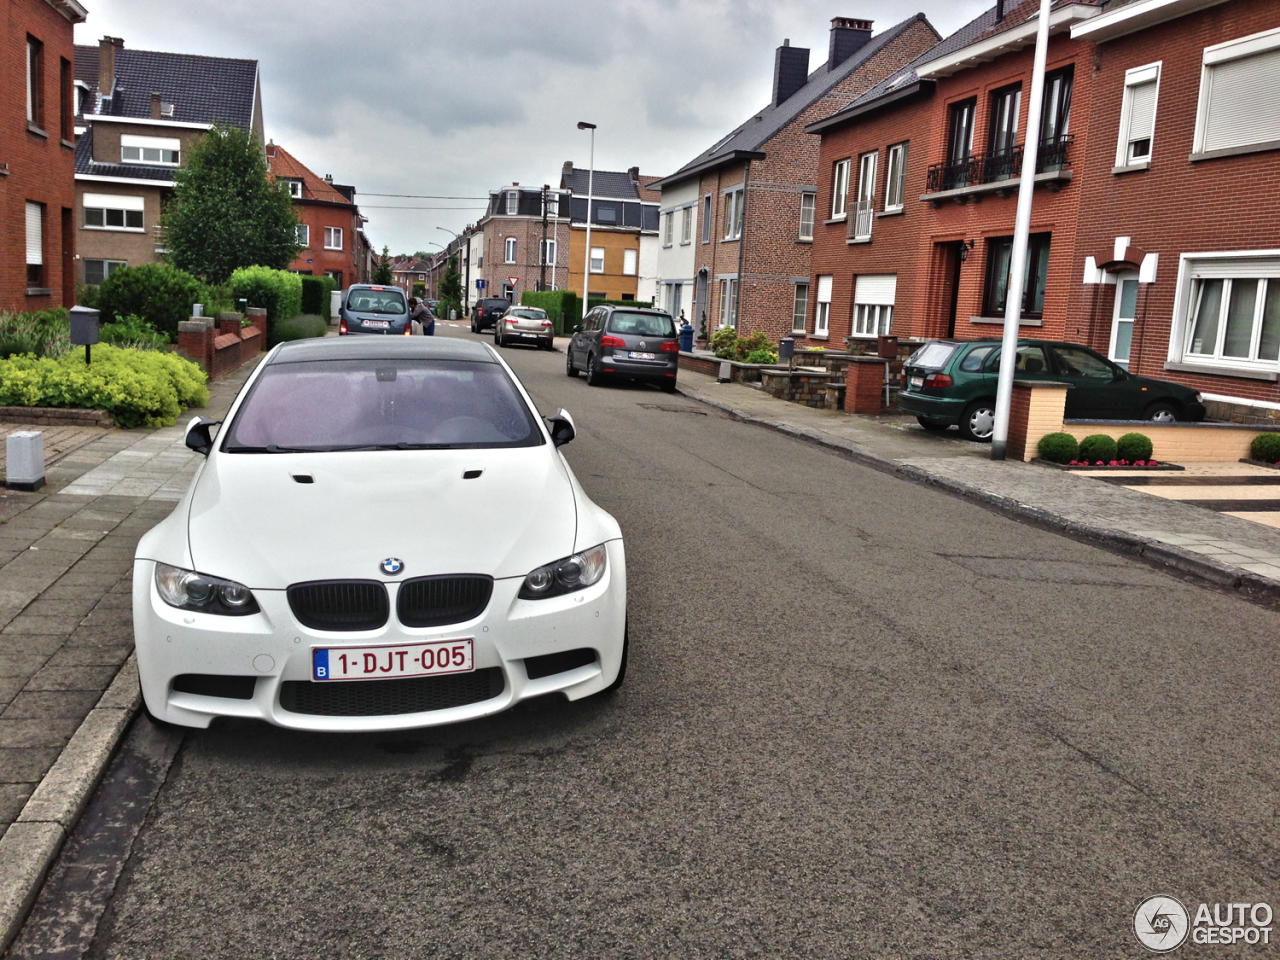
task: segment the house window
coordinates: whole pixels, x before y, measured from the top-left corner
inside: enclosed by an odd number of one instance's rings
[[[1073,80],[1073,66],[1046,74],[1040,136],[1041,145],[1048,148],[1058,147],[1064,143],[1069,131],[1069,125]],[[1041,166],[1050,160],[1054,151],[1050,150],[1040,161]]]
[[[504,251],[505,263],[512,264],[516,263],[517,249],[517,238],[506,238],[504,246]]]
[[[852,331],[855,336],[873,337],[890,334],[896,293],[896,274],[883,275],[859,275],[855,281],[854,304]]]
[[[597,203],[595,207],[596,222],[603,224],[613,224],[617,223],[617,208],[613,205],[602,205]]]
[[[26,221],[26,281],[29,288],[44,288],[43,249],[44,204],[28,201],[25,205]]]
[[[952,105],[949,112],[949,124],[947,162],[948,166],[956,169],[954,186],[963,186],[967,184],[967,172],[960,170],[962,166],[967,165],[972,152],[975,125],[976,99],[970,99]]]
[[[854,220],[850,225],[852,238],[859,240],[867,240],[871,238],[874,215],[874,190],[878,153],[874,151],[859,156],[859,175]]]
[[[724,193],[724,240],[734,240],[740,238],[742,229],[744,206],[744,200],[742,188],[737,188]]]
[[[720,282],[721,293],[720,302],[720,327],[731,326],[736,327],[738,319],[738,307],[739,283],[737,279],[725,279]]]
[[[142,232],[145,228],[144,215],[144,198],[140,196],[124,196],[109,194],[99,194],[85,193],[83,197],[83,225],[86,229]]]
[[[553,194],[549,194],[545,197],[543,205],[546,217],[554,218],[558,216],[558,195]]]
[[[126,266],[127,262],[122,260],[84,259],[84,283],[90,285],[100,285],[114,270]]]
[[[983,316],[1003,316],[1006,306],[1010,274],[1013,237],[988,239],[987,273],[984,294]],[[1030,235],[1027,255],[1022,315],[1029,317],[1041,317],[1043,309],[1051,233],[1042,233]]]
[[[1109,357],[1126,370],[1129,366],[1137,304],[1138,278],[1136,274],[1128,274],[1117,277],[1113,324],[1109,348]]]
[[[60,137],[69,142],[74,142],[74,82],[72,66],[66,58],[60,58]]]
[[[43,63],[44,55],[42,42],[28,34],[27,41],[26,78],[27,90],[27,121],[37,127],[43,128]]]
[[[148,137],[126,134],[121,134],[121,162],[149,165],[170,166],[179,166],[181,151],[181,141],[175,138]]]
[[[1162,64],[1156,63],[1126,71],[1124,95],[1120,124],[1120,134],[1115,164],[1120,167],[1149,161],[1151,155],[1160,69]]]
[[[683,285],[679,283],[670,283],[666,285],[667,289],[667,309],[673,318],[681,317]]]
[[[833,185],[831,218],[836,219],[845,218],[850,165],[850,160],[846,158],[835,163],[833,171]]]
[[[810,287],[809,283],[796,283],[793,302],[793,312],[792,333],[804,334],[807,330],[807,305]]]
[[[702,242],[707,243],[711,242],[712,225],[713,215],[713,199],[711,195],[707,195],[703,199],[702,234]]]
[[[556,251],[556,241],[553,239],[548,239],[540,242],[540,264],[554,264],[557,262]]]
[[[1207,362],[1275,372],[1280,355],[1280,257],[1253,263],[1225,260],[1190,265],[1183,358],[1187,362]]]
[[[604,248],[595,247],[590,249],[590,273],[604,273],[605,253]]]
[[[623,275],[631,276],[635,276],[637,272],[637,265],[638,251],[634,249],[626,249],[624,251]]]
[[[664,216],[664,237],[663,242],[665,247],[671,247],[673,244],[673,222],[674,212],[667,212]]]
[[[287,180],[288,190],[290,197],[296,199],[302,198],[303,194],[303,185],[301,180]]]
[[[816,201],[816,194],[811,192],[803,192],[801,196],[799,234],[799,240],[813,240],[814,232]]]
[[[681,243],[682,245],[691,243],[692,235],[693,207],[688,205],[681,212],[682,223],[681,228]]]
[[[992,92],[989,132],[989,154],[993,157],[1010,157],[1016,146],[1019,115],[1021,85],[1018,84]],[[1001,175],[1008,176],[1007,172],[1001,170]]]
[[[1194,144],[1194,154],[1254,146],[1259,149],[1280,148],[1280,99],[1274,93],[1280,89],[1280,28],[1204,48]]]
[[[342,228],[332,227],[324,227],[324,249],[329,250],[343,250],[343,232]]]
[[[509,191],[506,195],[506,215],[511,216],[517,215],[518,209],[519,194],[515,191]]]
[[[904,142],[890,147],[888,151],[885,204],[884,208],[887,213],[904,209],[906,169],[908,154],[908,143]]]
[[[296,238],[298,245],[305,248],[310,246],[309,235],[309,224],[296,224]]]
[[[829,335],[829,324],[833,279],[831,275],[818,276],[818,279],[814,331],[814,336],[825,337]]]

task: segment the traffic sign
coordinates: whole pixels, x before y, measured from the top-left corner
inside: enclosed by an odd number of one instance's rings
[[[477,278],[475,281],[476,288],[479,290],[483,290],[486,286],[486,281],[482,278]]]
[[[508,277],[507,279],[509,284],[514,287],[514,286],[518,285],[519,279],[518,277]]]

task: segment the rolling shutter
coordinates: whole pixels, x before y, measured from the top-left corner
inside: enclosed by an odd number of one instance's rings
[[[822,303],[830,303],[832,297],[833,277],[829,275],[818,276],[817,302]]]
[[[26,264],[31,265],[43,265],[43,205],[32,202],[26,202]]]
[[[1153,124],[1156,102],[1156,83],[1152,81],[1131,87],[1131,103],[1128,142],[1152,138]]]
[[[1280,49],[1265,52],[1212,65],[1209,70],[1209,90],[1205,118],[1203,152],[1251,144],[1280,140]]]
[[[854,304],[881,305],[893,306],[895,302],[896,292],[896,275],[861,275],[856,278]]]

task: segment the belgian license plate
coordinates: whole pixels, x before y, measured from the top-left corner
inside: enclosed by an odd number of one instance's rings
[[[910,385],[914,387],[919,387],[923,386],[924,381],[922,377],[916,377],[914,376],[910,378]]]
[[[536,338],[538,335],[534,333],[521,333],[520,336],[527,338]]]
[[[402,645],[338,648],[313,648],[313,681],[365,680],[413,677],[474,671],[473,640],[468,638]]]
[[[655,354],[644,352],[629,352],[627,356],[631,359],[650,360],[655,359]]]
[[[361,322],[364,326],[378,328],[389,328],[389,321],[371,320],[365,320]]]

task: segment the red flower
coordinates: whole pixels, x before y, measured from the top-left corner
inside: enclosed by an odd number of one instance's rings
[[[1146,460],[1138,460],[1133,464],[1136,466],[1146,466]]]
[[[1101,460],[1099,460],[1094,464],[1100,466],[1104,465],[1104,462]]]
[[[1147,465],[1153,467],[1160,465],[1157,461],[1153,459],[1148,461]]]

